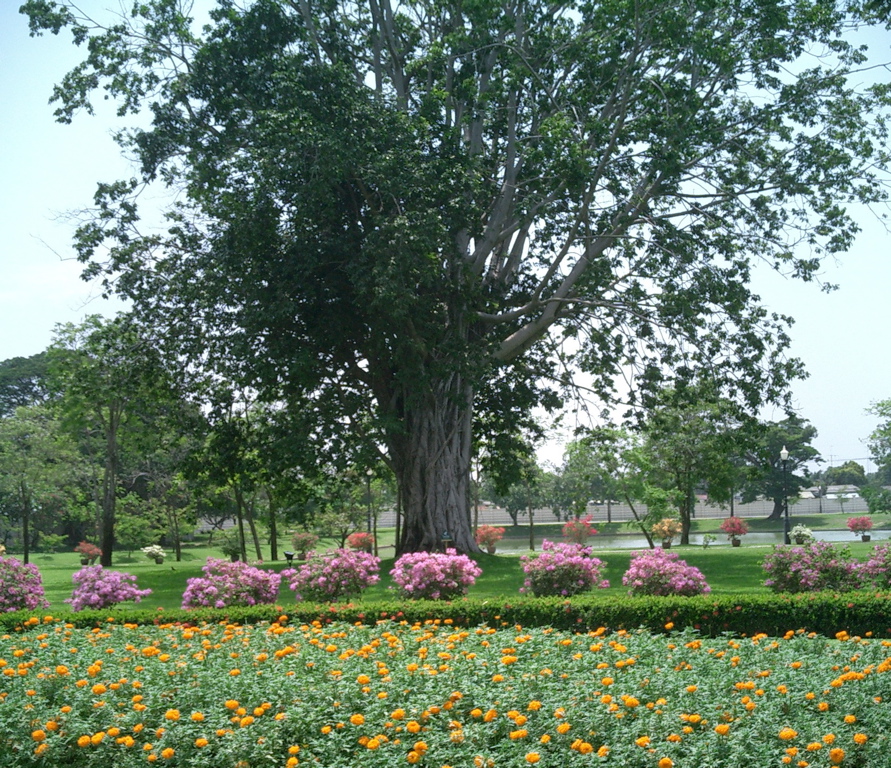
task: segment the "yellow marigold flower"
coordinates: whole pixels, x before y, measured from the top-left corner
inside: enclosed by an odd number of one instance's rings
[[[797,731],[789,727],[784,727],[779,731],[778,736],[780,739],[786,741],[791,740],[797,737]]]
[[[370,750],[374,750],[378,749],[380,745],[380,741],[376,738],[370,738],[366,744],[366,748]]]
[[[658,768],[673,768],[674,764],[673,760],[668,757],[664,757],[659,760],[658,764]]]
[[[41,729],[36,730],[32,731],[31,736],[32,740],[39,742],[46,740],[47,735],[45,731]]]
[[[820,742],[811,742],[806,747],[807,751],[813,752],[821,750],[823,748],[823,744]]]
[[[64,665],[58,665],[55,669],[56,674],[60,676],[67,676],[69,673],[69,668]]]
[[[100,695],[106,692],[107,690],[106,686],[102,684],[94,684],[91,688],[92,693],[95,695]]]
[[[489,709],[485,714],[483,718],[485,722],[490,722],[497,718],[497,711],[493,709]]]
[[[845,755],[845,751],[840,748],[834,748],[830,750],[829,757],[830,761],[833,765],[837,765],[843,762]]]
[[[537,752],[530,752],[525,754],[525,761],[530,764],[534,764],[539,762],[541,755]]]
[[[724,736],[729,732],[730,728],[729,724],[723,723],[715,726],[714,731],[720,735]]]
[[[172,759],[175,754],[175,750],[170,747],[164,749],[161,753],[161,757],[166,760]]]
[[[857,720],[856,716],[849,714],[844,717],[844,722],[847,724],[852,724],[856,722]]]
[[[414,734],[419,733],[421,729],[421,725],[417,721],[411,720],[406,725],[406,730],[410,733]]]
[[[330,725],[326,725],[321,727],[321,733],[325,735],[329,734],[332,730],[332,728]]]
[[[636,745],[643,748],[647,747],[650,743],[650,738],[647,736],[642,736],[635,740]]]
[[[86,747],[90,746],[91,742],[91,737],[87,735],[83,735],[78,738],[77,743],[78,747]]]
[[[180,714],[179,710],[175,709],[170,709],[165,712],[165,719],[172,721],[178,721],[180,718]]]
[[[193,712],[189,718],[194,722],[204,722],[205,718],[204,714],[200,712]]]
[[[862,745],[866,743],[868,739],[867,735],[862,733],[854,734],[853,739],[854,742],[859,745]]]
[[[295,768],[299,763],[298,758],[294,757],[290,757],[285,764],[287,768]]]
[[[419,762],[421,758],[421,754],[413,750],[408,753],[406,757],[407,761],[411,764],[415,764]]]
[[[203,748],[209,745],[209,741],[205,738],[198,738],[194,741],[194,745],[198,748]]]
[[[102,731],[94,733],[90,740],[91,744],[94,746],[98,746],[105,739],[106,733]]]
[[[565,722],[561,723],[557,726],[557,732],[561,734],[565,734],[571,729],[571,725]]]
[[[602,758],[606,757],[610,753],[610,749],[607,745],[602,745],[597,751],[597,755]]]
[[[356,679],[360,685],[366,685],[370,683],[372,679],[368,675],[360,674]]]
[[[828,702],[823,701],[818,703],[818,709],[820,712],[824,712],[828,711],[829,707],[829,706]]]
[[[822,741],[826,744],[829,745],[833,744],[836,738],[834,734],[826,734],[822,737]]]
[[[365,717],[361,714],[355,714],[350,717],[350,723],[355,726],[359,726],[365,724]]]
[[[423,755],[429,748],[426,742],[422,741],[416,741],[413,746],[413,750]]]
[[[530,701],[527,707],[527,710],[532,711],[539,711],[542,705],[539,700]]]
[[[551,736],[548,734],[543,734],[540,738],[539,740],[541,744],[548,744],[551,740]]]
[[[528,736],[528,731],[525,729],[517,729],[509,733],[509,739],[516,740],[524,738]]]
[[[230,699],[225,702],[225,706],[227,709],[234,710],[239,707],[239,701],[232,699]]]

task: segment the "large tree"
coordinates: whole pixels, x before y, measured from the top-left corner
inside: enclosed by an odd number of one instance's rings
[[[620,377],[630,381],[632,394],[708,366],[730,396],[743,397],[751,408],[780,397],[799,364],[784,358],[786,319],[766,313],[748,287],[753,264],[761,260],[790,275],[812,279],[823,256],[846,249],[855,231],[844,203],[878,198],[883,136],[869,121],[880,95],[850,91],[845,74],[862,59],[841,37],[852,17],[830,0],[765,0],[753,5],[720,0],[574,0],[388,1],[219,0],[201,31],[189,16],[188,0],[140,0],[118,18],[90,19],[71,0],[30,0],[24,4],[34,34],[70,28],[77,43],[88,41],[86,58],[55,90],[58,120],[68,121],[103,88],[120,103],[120,113],[151,112],[119,140],[140,161],[140,178],[99,186],[96,216],[77,233],[79,256],[180,345],[181,353],[214,366],[305,419],[305,438],[323,457],[360,439],[382,447],[398,481],[405,515],[400,550],[434,549],[446,529],[460,550],[475,550],[467,509],[475,408],[487,410],[490,431],[515,423],[515,405],[540,396],[535,381],[578,367],[587,371],[595,394],[607,397]],[[138,192],[152,182],[174,192],[167,232],[139,234]]]

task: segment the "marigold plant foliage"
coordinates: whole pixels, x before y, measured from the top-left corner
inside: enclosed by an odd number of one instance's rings
[[[633,552],[628,570],[623,576],[622,584],[629,587],[629,593],[633,595],[651,595],[656,596],[679,595],[687,596],[707,593],[711,591],[700,569],[689,565],[676,554],[660,548],[650,550]]]
[[[33,610],[48,605],[44,595],[44,590],[41,576],[38,568],[33,564],[24,564],[15,557],[0,556],[0,612],[11,612],[21,610]]]
[[[483,572],[467,555],[457,553],[455,549],[449,548],[445,553],[423,552],[408,553],[401,556],[396,562],[390,573],[397,591],[403,597],[415,599],[448,600],[466,594],[468,589]]]
[[[107,569],[97,564],[83,567],[71,576],[75,586],[71,598],[64,600],[76,611],[87,609],[102,609],[124,602],[132,601],[137,602],[151,593],[151,589],[138,590],[135,575]]]
[[[562,631],[518,625],[457,628],[438,621],[294,622],[282,614],[277,620],[254,625],[220,622],[137,626],[120,622],[77,628],[51,617],[33,618],[22,631],[0,636],[0,738],[3,768],[182,766],[205,768],[321,766],[502,768],[534,764],[572,768],[601,765],[635,768],[782,768],[790,754],[814,767],[885,767],[891,710],[885,701],[891,670],[891,642],[841,633],[831,639],[792,630],[781,636],[703,637],[694,631]]]
[[[266,571],[240,561],[232,562],[209,557],[206,564],[202,569],[203,577],[189,578],[183,597],[182,608],[245,606],[274,603],[277,598],[281,579],[281,575],[271,571]]]
[[[380,558],[360,549],[337,549],[323,554],[310,552],[307,561],[298,568],[284,571],[282,575],[289,587],[295,594],[296,599],[320,602],[329,602],[358,595],[368,587],[378,582],[379,578]]]
[[[827,542],[814,542],[799,546],[777,546],[764,558],[763,567],[767,577],[763,583],[775,592],[795,593],[821,590],[850,591],[862,587],[864,577],[863,565],[854,559],[846,546],[837,546]]]
[[[602,571],[605,566],[604,562],[592,555],[592,549],[579,543],[555,542],[544,540],[542,544],[542,553],[536,556],[522,556],[520,560],[526,577],[521,591],[531,593],[536,596],[570,596],[598,588],[609,588],[609,581],[602,578]]]

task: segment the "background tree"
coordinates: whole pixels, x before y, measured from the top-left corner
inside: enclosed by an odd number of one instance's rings
[[[124,114],[150,110],[151,119],[119,137],[140,164],[140,179],[100,185],[95,219],[80,227],[76,246],[90,276],[102,275],[190,359],[211,362],[220,374],[301,416],[322,464],[336,451],[383,446],[399,485],[404,513],[400,549],[433,549],[446,528],[460,550],[475,550],[468,511],[474,411],[493,411],[509,424],[511,404],[545,375],[562,387],[576,366],[590,373],[594,395],[609,400],[619,378],[630,383],[632,402],[705,366],[720,378],[720,390],[755,411],[763,402],[780,400],[801,365],[785,358],[787,319],[769,314],[747,287],[753,263],[762,261],[793,277],[813,278],[824,255],[846,250],[855,231],[844,205],[882,198],[883,124],[870,122],[886,91],[853,92],[845,75],[864,59],[843,37],[852,21],[845,8],[816,0],[742,5],[725,0],[578,2],[417,0],[399,5],[273,1],[220,2],[199,32],[185,0],[144,0],[115,20],[90,19],[71,0],[27,0],[32,34],[69,28],[88,54],[54,92],[58,120],[69,121],[103,87]],[[138,193],[151,182],[168,186],[174,196],[167,232],[139,235]],[[483,396],[493,380],[508,397]]]
[[[780,520],[784,512],[784,502],[788,498],[791,504],[798,498],[800,490],[810,485],[808,463],[821,461],[819,453],[811,444],[817,435],[817,430],[804,419],[794,414],[779,422],[766,422],[762,424],[755,443],[748,452],[746,458],[747,470],[740,490],[743,503],[749,503],[759,498],[773,499],[774,505],[768,520]],[[784,474],[780,453],[784,447],[790,452]]]
[[[819,478],[820,483],[827,486],[832,485],[852,485],[860,487],[866,484],[867,480],[865,469],[862,465],[855,461],[848,461],[836,467],[829,467],[823,470]]]
[[[121,493],[122,454],[126,441],[131,440],[137,443],[146,437],[145,427],[151,420],[150,415],[172,396],[169,380],[156,346],[130,317],[122,315],[110,321],[92,315],[80,325],[69,324],[58,328],[55,341],[49,350],[50,380],[57,394],[63,423],[95,465],[94,500],[99,511],[97,530],[102,551],[101,564],[107,567],[112,565],[117,498]]]
[[[879,419],[879,423],[866,440],[873,460],[877,464],[876,481],[881,485],[891,484],[891,399],[875,402],[867,409],[867,413]]]
[[[0,362],[0,418],[7,417],[13,414],[16,408],[36,405],[46,400],[49,394],[47,384],[47,356],[45,351],[29,357],[15,357]]]

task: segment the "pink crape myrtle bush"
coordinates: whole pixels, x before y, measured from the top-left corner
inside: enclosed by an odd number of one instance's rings
[[[891,589],[891,544],[880,544],[875,546],[869,558],[863,565],[861,571],[862,575],[874,584],[878,589],[885,590]]]
[[[536,556],[524,556],[520,558],[522,567],[526,577],[521,592],[530,592],[536,596],[570,596],[597,588],[609,588],[609,582],[602,578],[603,561],[592,556],[592,549],[580,543],[559,542],[555,543],[545,539],[542,544],[542,553]]]
[[[0,612],[11,612],[19,610],[32,610],[48,606],[44,593],[41,575],[37,567],[32,564],[24,564],[18,559],[11,557],[0,557]]]
[[[474,584],[477,577],[483,572],[466,554],[459,555],[455,549],[447,549],[445,553],[417,552],[404,554],[397,560],[390,574],[400,595],[412,599],[448,600],[466,594],[468,588]]]
[[[298,568],[284,571],[282,575],[298,601],[303,600],[318,602],[328,602],[358,595],[368,587],[378,582],[379,578],[380,558],[360,549],[337,549],[324,553],[310,552],[307,561]]]
[[[240,561],[232,562],[210,557],[202,570],[205,576],[188,579],[181,606],[186,609],[205,607],[223,608],[233,606],[251,606],[261,604],[271,604],[276,602],[282,576],[277,573],[260,569]]]
[[[847,519],[846,524],[849,530],[856,535],[860,535],[868,533],[873,528],[873,520],[868,516],[851,517]]]
[[[99,564],[83,567],[71,576],[75,586],[71,598],[64,601],[70,603],[74,612],[86,609],[102,609],[120,603],[130,601],[138,602],[151,593],[151,589],[139,590],[136,584],[136,577],[132,574],[105,569]]]
[[[676,554],[660,548],[650,550],[633,552],[629,567],[623,577],[622,584],[628,587],[631,595],[644,595],[665,596],[678,595],[689,596],[707,593],[711,590],[699,569],[689,565]]]
[[[854,559],[846,546],[835,546],[828,542],[815,542],[799,546],[776,546],[764,559],[762,566],[767,575],[764,583],[774,592],[795,593],[824,590],[849,591],[861,588],[864,578],[863,565]]]

